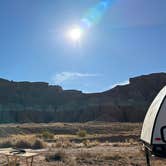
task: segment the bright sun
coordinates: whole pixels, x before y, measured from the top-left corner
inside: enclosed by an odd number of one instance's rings
[[[71,39],[74,41],[79,41],[81,39],[82,35],[82,33],[83,33],[81,28],[79,27],[75,27],[73,28],[69,31],[68,35],[70,38]]]

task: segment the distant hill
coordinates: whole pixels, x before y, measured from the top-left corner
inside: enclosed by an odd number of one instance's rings
[[[74,90],[64,90],[59,86],[53,86],[43,82],[19,82],[9,81],[4,79],[0,79],[0,123],[12,123],[35,122],[75,122],[98,121],[109,121],[132,122],[139,122],[143,120],[147,109],[155,96],[164,85],[166,85],[166,73],[154,73],[156,74],[145,75],[129,79],[129,84],[121,86],[117,86],[114,88],[104,92],[100,93],[85,94],[80,91]]]

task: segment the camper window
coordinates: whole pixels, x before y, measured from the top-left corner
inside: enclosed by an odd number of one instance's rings
[[[165,126],[161,128],[161,135],[162,141],[166,143],[166,126]]]

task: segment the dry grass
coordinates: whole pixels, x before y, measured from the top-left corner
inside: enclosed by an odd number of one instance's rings
[[[31,142],[30,142],[26,140],[19,140],[14,144],[13,145],[15,148],[28,149],[32,148],[32,146]]]
[[[117,160],[115,161],[122,159],[124,157],[120,154],[115,154],[113,155],[103,155],[101,158],[104,160]]]
[[[70,141],[68,138],[63,138],[61,137],[57,139],[56,142],[51,144],[51,147],[54,148],[68,148],[75,147],[75,143]]]
[[[7,148],[11,147],[15,148],[30,149],[28,148],[35,149],[41,149],[46,147],[46,143],[40,139],[39,139],[34,136],[30,135],[31,136],[25,135],[27,136],[23,135],[19,135],[15,136],[9,137],[5,139],[6,138],[2,138],[0,141],[0,148]]]
[[[60,161],[64,162],[66,160],[67,156],[64,150],[60,150],[56,152],[52,152],[46,155],[46,160],[47,162],[56,161]]]
[[[87,139],[82,142],[83,144],[86,148],[90,148],[96,146],[100,144],[100,142],[96,140],[92,141],[91,141]]]
[[[13,143],[10,139],[6,138],[8,139],[2,139],[0,142],[0,148],[8,148],[13,147]]]
[[[45,157],[47,164],[48,165],[50,164],[48,163],[53,163],[58,166],[77,166],[77,162],[75,157],[69,156],[64,149],[61,149],[55,152],[51,152],[45,156]]]
[[[40,134],[35,135],[38,137],[38,138],[47,140],[48,139],[54,139],[54,134],[48,131],[44,131]]]
[[[130,134],[140,134],[140,130],[142,126],[142,124],[140,123],[104,123],[96,122],[93,122],[89,123],[73,123],[75,124],[69,123],[49,123],[45,124],[41,123],[41,124],[30,123],[20,124],[21,125],[15,124],[4,124],[0,125],[0,136],[3,137],[10,136],[14,134],[16,135],[19,134],[26,134],[24,135],[31,134],[40,134],[46,131],[51,133],[55,133],[58,135],[66,134],[69,135],[75,135],[75,132],[76,134],[78,130],[85,130],[88,134],[92,135],[99,134],[107,134],[109,133],[114,134],[128,132],[126,133],[130,132]]]
[[[42,149],[47,147],[46,143],[39,139],[36,139],[32,145],[32,149]]]

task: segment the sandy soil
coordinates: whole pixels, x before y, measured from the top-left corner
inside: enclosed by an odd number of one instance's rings
[[[98,145],[94,147],[89,148],[83,147],[85,148],[57,148],[53,149],[52,148],[53,152],[48,151],[49,154],[54,153],[63,152],[64,154],[63,159],[62,159],[55,161],[46,161],[45,155],[42,155],[34,158],[34,162],[33,165],[36,166],[142,166],[146,165],[145,160],[145,158],[143,152],[142,152],[139,144],[119,143],[115,143],[117,144],[106,144],[108,145],[102,144]],[[166,165],[166,161],[164,160],[157,159],[153,157],[151,160],[152,166],[158,166],[158,165],[162,166]],[[0,156],[0,165],[5,165],[6,159],[2,156]],[[22,166],[26,166],[25,160],[21,160],[20,165]]]
[[[94,124],[96,123],[88,124],[63,124],[51,124],[49,127],[49,124],[44,124],[40,126],[39,124],[27,124],[19,127],[19,132],[21,131],[25,135],[37,134],[43,130],[44,126],[49,131],[57,131],[61,134],[56,134],[53,140],[48,140],[47,144],[49,149],[49,151],[42,155],[34,158],[33,166],[146,166],[146,162],[144,154],[141,148],[141,142],[138,141],[141,129],[141,124],[133,124],[135,123],[128,124],[120,123]],[[166,165],[166,160],[153,157],[152,156],[151,161],[152,166],[162,166]],[[65,147],[61,145],[59,148],[57,145],[56,139],[62,138],[60,137],[65,138],[64,141],[67,139],[72,142],[72,146],[67,146]],[[78,131],[80,128],[88,131],[88,135],[84,138],[80,138],[76,135],[75,135],[74,131]],[[13,130],[8,133],[8,128],[17,128],[18,125],[8,125],[6,126],[4,125],[0,127],[7,135],[13,134]],[[4,156],[0,156],[0,166],[5,166],[6,159]],[[25,160],[21,160],[20,163],[21,166],[26,166]],[[48,156],[53,156],[53,160],[51,157],[48,161]],[[85,140],[89,143],[84,144]]]

